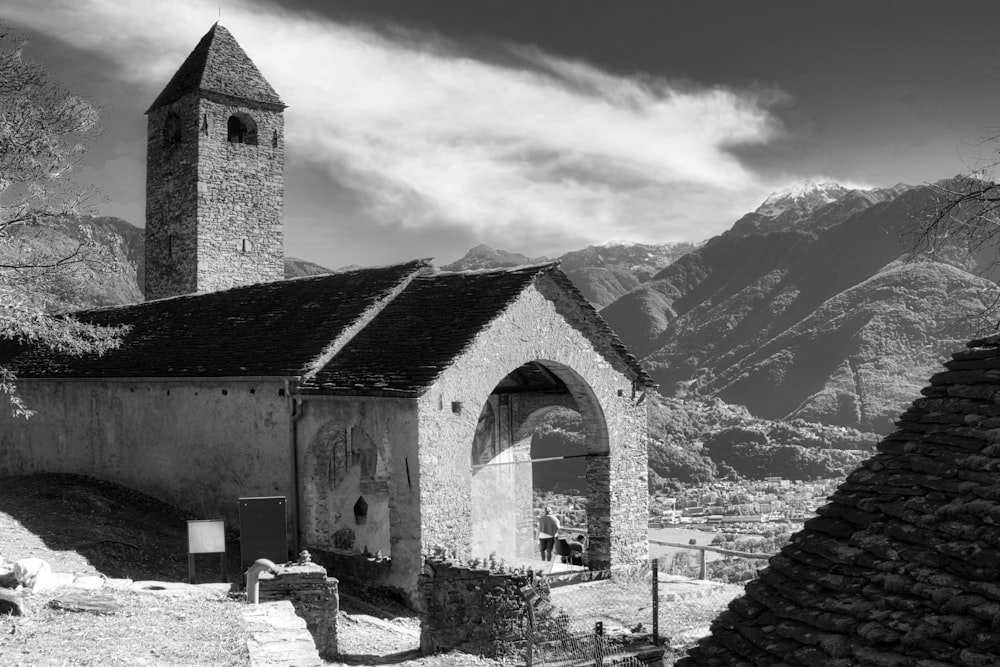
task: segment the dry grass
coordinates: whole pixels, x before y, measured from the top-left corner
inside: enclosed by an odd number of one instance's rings
[[[53,571],[80,574],[103,574],[107,577],[175,581],[187,581],[187,550],[186,519],[192,518],[173,507],[140,493],[113,484],[75,475],[42,474],[33,476],[0,478],[0,555],[10,561],[33,556],[44,558],[51,564]],[[239,571],[239,550],[237,544],[228,544],[230,576]],[[214,570],[198,569],[199,576],[219,575],[216,557]]]
[[[95,594],[111,597],[121,605],[121,610],[111,616],[58,610],[47,605],[50,599],[59,595],[59,591],[31,598],[33,613],[27,617],[0,616],[0,652],[5,666],[92,665],[103,666],[170,665],[240,666],[248,664],[245,636],[238,603],[219,596],[212,598],[164,598],[155,595],[113,590],[103,590]]]
[[[0,556],[12,561],[35,555],[48,561],[56,573],[103,574],[107,577],[183,581],[187,575],[185,515],[148,497],[114,485],[71,475],[43,475],[18,478],[0,478]],[[107,616],[56,610],[47,604],[59,591],[31,598],[33,613],[27,617],[0,617],[0,662],[1,666],[138,665],[247,665],[246,632],[241,616],[241,604],[222,595],[177,599],[106,588],[88,595],[111,596],[122,608],[116,615]],[[608,633],[642,624],[644,633],[651,629],[650,582],[638,577],[632,580],[606,581],[553,589],[553,604],[568,611],[573,632],[591,633],[595,621],[603,621]],[[344,661],[353,664],[391,664],[408,667],[484,667],[500,663],[461,652],[422,657],[408,648],[416,645],[412,637],[399,636],[394,644],[383,624],[351,621],[346,613],[341,632],[344,647],[355,653]],[[669,665],[742,589],[738,586],[724,586],[704,596],[682,601],[660,600],[660,630],[672,649],[665,658]],[[238,572],[238,546],[230,545],[230,574]],[[212,560],[203,570],[207,575],[218,562]],[[413,630],[414,623],[395,619]],[[353,615],[369,613],[359,608]]]
[[[41,475],[0,479],[0,556],[10,561],[36,556],[49,562],[54,572],[104,575],[108,577],[173,581],[187,580],[186,516],[173,508],[148,497],[114,485],[72,475]],[[7,665],[41,666],[58,665],[244,665],[249,663],[239,603],[222,595],[188,598],[169,597],[107,588],[81,595],[110,597],[122,607],[116,614],[107,616],[59,610],[49,606],[50,599],[66,594],[59,590],[29,597],[32,613],[26,617],[0,616],[0,664]],[[230,555],[238,561],[238,550],[230,548]],[[230,573],[239,571],[231,561]]]

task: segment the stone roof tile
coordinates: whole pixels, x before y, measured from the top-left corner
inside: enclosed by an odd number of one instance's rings
[[[712,630],[678,665],[774,664],[780,662],[796,665],[927,666],[950,664],[1000,665],[1000,548],[1000,421],[997,416],[1000,381],[996,374],[1000,335],[971,342],[968,350],[954,354],[946,372],[934,376],[932,387],[899,419],[899,430],[882,440],[875,455],[851,474],[813,518],[747,587],[745,597],[734,601],[713,623]]]
[[[0,340],[0,364],[13,369],[19,377],[182,377],[299,376],[307,372],[311,364],[336,337],[370,310],[389,298],[416,274],[431,270],[427,261],[420,260],[397,265],[264,283],[201,294],[174,297],[127,306],[84,311],[72,314],[80,320],[101,325],[126,325],[130,327],[119,348],[100,356],[92,355],[77,357]]]
[[[212,93],[271,106],[285,108],[283,102],[253,62],[228,30],[216,22],[202,38],[147,111],[149,113],[160,107],[171,103],[192,92]]]
[[[0,363],[22,377],[109,378],[224,377],[268,376],[302,379],[300,389],[307,393],[381,393],[412,396],[424,390],[462,353],[478,334],[543,274],[550,277],[576,302],[578,314],[638,383],[652,384],[652,380],[592,307],[554,264],[485,271],[435,274],[427,261],[419,260],[404,264],[244,286],[216,292],[175,297],[133,305],[73,313],[81,321],[104,325],[125,325],[130,328],[119,348],[102,355],[72,356],[9,341],[0,341]]]
[[[426,388],[470,345],[478,333],[496,318],[542,274],[550,276],[576,300],[582,316],[591,318],[600,334],[625,362],[639,382],[652,385],[652,380],[585,298],[572,285],[554,263],[508,269],[433,274],[418,277],[322,369],[302,383],[300,390],[322,392],[365,389],[416,394]]]

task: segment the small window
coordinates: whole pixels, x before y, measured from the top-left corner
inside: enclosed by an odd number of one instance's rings
[[[163,141],[166,146],[175,145],[181,142],[182,138],[182,125],[180,117],[176,113],[170,112],[165,118],[162,130]]]
[[[173,258],[174,252],[175,240],[175,236],[171,233],[167,238],[167,250],[168,258]]]
[[[238,113],[230,116],[227,125],[227,138],[230,143],[237,143],[253,145],[257,145],[257,125],[250,116],[244,113]]]
[[[366,524],[367,520],[368,503],[363,497],[359,497],[355,504],[353,509],[355,518],[356,525],[362,525]]]
[[[237,251],[242,254],[248,253],[253,251],[253,246],[250,240],[245,238],[237,239],[236,245]]]

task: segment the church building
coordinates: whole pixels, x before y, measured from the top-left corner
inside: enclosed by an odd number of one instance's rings
[[[236,529],[240,496],[286,496],[289,546],[343,559],[382,552],[370,575],[415,601],[423,554],[440,545],[464,555],[527,558],[535,555],[531,440],[537,423],[556,408],[579,412],[586,434],[587,527],[593,567],[627,567],[647,559],[647,394],[653,381],[555,263],[496,270],[449,273],[437,271],[427,260],[292,279],[283,278],[283,102],[229,32],[217,24],[202,39],[148,110],[145,303],[74,313],[81,321],[125,327],[120,347],[101,356],[72,356],[24,343],[2,342],[0,364],[15,371],[22,397],[37,414],[28,420],[0,413],[0,475],[63,472],[89,475],[140,490],[205,518],[223,517]]]

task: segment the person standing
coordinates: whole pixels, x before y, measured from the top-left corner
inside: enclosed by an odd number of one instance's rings
[[[553,515],[550,507],[545,507],[544,514],[539,521],[538,531],[541,556],[544,561],[550,561],[552,557],[554,542],[560,528],[559,520]]]

